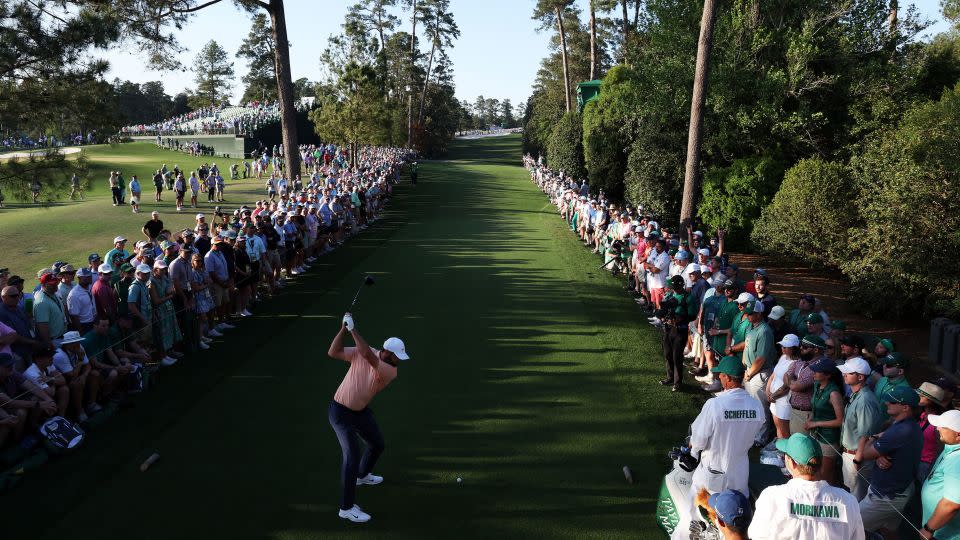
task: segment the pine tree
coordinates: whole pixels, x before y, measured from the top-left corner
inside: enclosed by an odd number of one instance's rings
[[[234,77],[233,63],[229,61],[227,52],[214,40],[210,40],[197,55],[193,69],[196,77],[196,86],[193,103],[196,108],[225,104],[229,104],[229,95],[226,91]]]
[[[262,101],[275,101],[277,97],[277,92],[274,45],[271,36],[270,23],[265,13],[256,13],[253,18],[250,30],[237,52],[238,57],[246,59],[248,71],[241,79],[245,86],[245,90],[241,100],[244,104],[255,100]]]

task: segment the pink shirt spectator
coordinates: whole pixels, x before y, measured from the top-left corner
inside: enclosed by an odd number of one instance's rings
[[[921,456],[921,461],[924,463],[932,464],[938,457],[942,449],[937,429],[927,421],[928,412],[922,411],[920,417],[920,425],[923,437],[923,444]]]
[[[109,278],[100,278],[92,285],[92,292],[98,316],[106,316],[113,320],[116,316],[118,299],[115,291],[110,284]]]

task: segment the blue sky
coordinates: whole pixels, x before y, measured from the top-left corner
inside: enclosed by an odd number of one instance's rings
[[[452,9],[462,33],[450,55],[453,61],[458,98],[472,101],[478,95],[500,99],[509,98],[519,107],[529,94],[540,61],[547,53],[549,34],[536,32],[537,23],[530,18],[534,0],[452,0]],[[286,12],[291,49],[291,63],[294,80],[303,76],[313,81],[321,78],[319,55],[325,47],[329,35],[339,33],[346,9],[353,2],[345,0],[286,0]],[[177,36],[180,43],[189,50],[179,59],[189,69],[197,52],[209,39],[215,39],[233,56],[249,29],[249,16],[233,6],[232,2],[223,2],[199,12]],[[140,83],[155,80],[162,80],[168,93],[173,94],[194,85],[191,71],[159,72],[146,69],[142,60],[136,53],[121,49],[109,51],[104,57],[112,63],[108,79],[116,77]],[[938,33],[949,28],[940,15],[939,0],[914,0],[921,13],[936,23],[926,34]],[[235,60],[236,73],[234,102],[243,94],[240,77],[245,71],[244,61]],[[577,0],[585,12],[587,0]],[[404,20],[403,26],[409,29],[409,20]]]

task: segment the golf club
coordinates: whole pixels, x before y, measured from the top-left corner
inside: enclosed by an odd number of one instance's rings
[[[347,311],[352,312],[353,308],[357,301],[360,293],[364,286],[372,286],[375,282],[373,277],[367,274],[363,279],[363,281],[357,291]]]

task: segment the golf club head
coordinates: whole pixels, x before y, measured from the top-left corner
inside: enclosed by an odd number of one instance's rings
[[[364,284],[368,286],[371,286],[375,284],[375,281],[373,277],[369,275],[366,275],[364,279]]]

